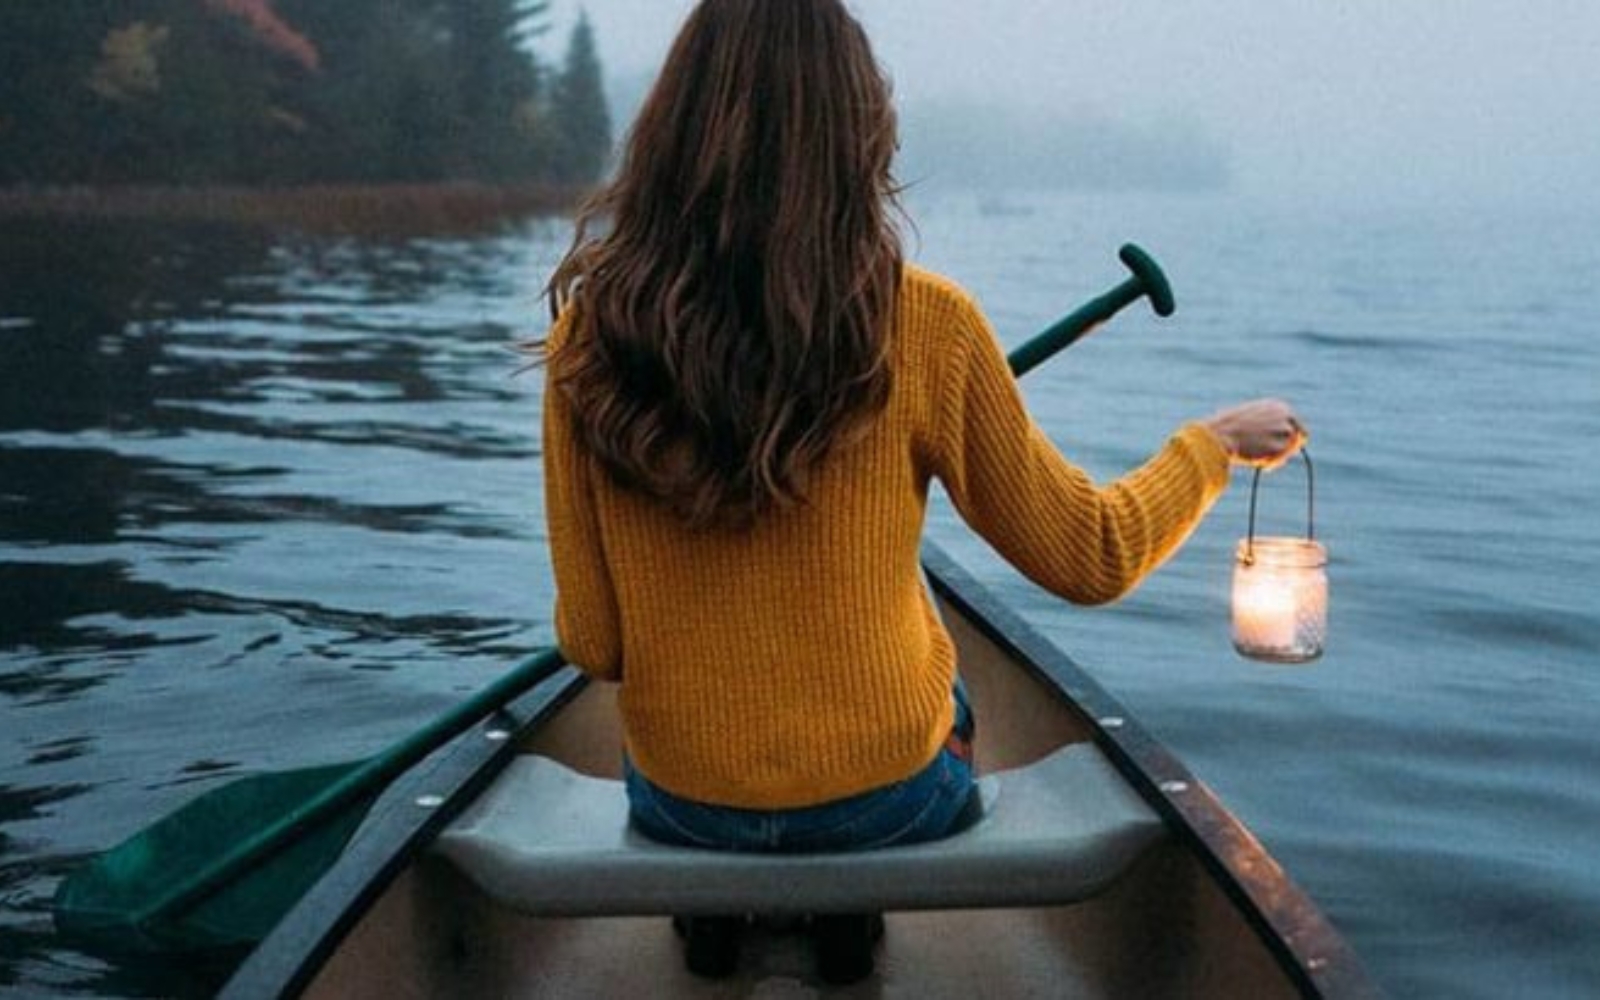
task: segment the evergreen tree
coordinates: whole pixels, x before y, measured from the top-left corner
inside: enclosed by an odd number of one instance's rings
[[[453,0],[450,6],[451,59],[455,72],[456,121],[461,161],[457,170],[461,175],[497,179],[526,176],[532,167],[531,138],[519,128],[540,96],[538,67],[524,43],[530,31],[537,31],[548,6],[547,0]]]
[[[86,179],[93,161],[99,99],[85,84],[100,61],[105,34],[119,23],[110,3],[91,0],[58,0],[48,3],[0,3],[0,125],[0,182],[51,180],[74,181]]]
[[[563,180],[585,183],[598,181],[612,153],[612,124],[603,84],[603,73],[591,24],[586,13],[582,12],[572,32],[562,69],[557,79],[552,102],[552,111],[560,139],[557,174]]]
[[[125,6],[139,10],[148,26],[144,37],[161,40],[151,55],[154,78],[145,93],[134,92],[131,99],[106,99],[101,108],[121,126],[121,145],[103,152],[96,179],[195,184],[226,182],[254,183],[267,179],[261,154],[279,138],[282,128],[274,117],[283,68],[278,57],[259,46],[244,25],[191,0],[141,0]],[[87,83],[92,91],[124,35],[131,27],[109,32],[101,62]]]
[[[452,175],[451,152],[457,144],[453,73],[447,58],[450,51],[448,3],[437,0],[279,0],[281,12],[318,43],[322,56],[322,71],[300,79],[293,101],[302,122],[289,172],[299,181],[424,181],[446,179]]]
[[[271,137],[270,108],[275,75],[272,59],[194,0],[60,0],[54,3],[0,4],[0,60],[8,71],[0,76],[0,180],[67,183],[251,181],[259,178],[253,153]]]

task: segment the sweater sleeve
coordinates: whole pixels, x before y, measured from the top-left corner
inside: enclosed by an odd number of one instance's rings
[[[955,337],[939,383],[938,474],[963,518],[1021,572],[1046,589],[1078,604],[1106,604],[1128,593],[1182,544],[1228,485],[1230,457],[1213,432],[1198,423],[1184,427],[1147,463],[1105,487],[1099,487],[1080,469],[1066,461],[1029,416],[997,338],[976,304],[962,297],[955,319]]]
[[[547,378],[544,399],[543,424],[544,485],[549,542],[556,587],[555,622],[559,647],[566,660],[598,679],[620,681],[622,672],[619,611],[610,572],[604,552],[590,479],[592,464],[574,438],[570,405],[560,390]]]

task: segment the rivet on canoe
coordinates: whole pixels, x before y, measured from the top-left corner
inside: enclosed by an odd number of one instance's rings
[[[442,796],[436,795],[425,795],[416,799],[416,805],[422,808],[429,809],[437,808],[443,805],[445,800]]]
[[[1163,793],[1171,795],[1181,794],[1187,792],[1190,787],[1188,782],[1180,780],[1173,780],[1161,783],[1159,787]]]
[[[511,734],[508,730],[500,729],[493,729],[485,732],[485,737],[488,741],[498,743],[507,741],[511,738]]]
[[[1100,725],[1104,728],[1110,730],[1122,729],[1126,724],[1125,718],[1118,716],[1109,716],[1099,720]]]

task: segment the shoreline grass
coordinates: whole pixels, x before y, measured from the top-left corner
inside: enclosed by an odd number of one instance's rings
[[[570,213],[587,191],[583,188],[541,184],[493,184],[470,182],[395,184],[326,184],[286,187],[204,186],[32,186],[0,187],[0,221],[146,221],[231,224],[302,230],[313,233],[394,235],[477,232],[523,218]]]

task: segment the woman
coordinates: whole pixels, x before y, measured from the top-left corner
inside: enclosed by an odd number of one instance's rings
[[[546,343],[545,473],[560,647],[571,662],[619,687],[632,818],[647,835],[670,842],[731,850],[812,851],[857,849],[939,838],[957,829],[970,809],[972,720],[957,681],[954,649],[924,586],[917,557],[930,481],[939,480],[966,521],[1030,578],[1073,602],[1104,603],[1125,594],[1175,550],[1226,486],[1230,461],[1279,462],[1300,445],[1301,433],[1288,406],[1267,400],[1183,427],[1146,465],[1102,490],[1060,456],[1028,417],[995,336],[973,300],[953,283],[906,263],[894,223],[896,124],[889,86],[860,27],[839,0],[704,0],[687,20],[633,129],[618,176],[583,211],[574,245],[550,282],[557,320]],[[835,982],[870,972],[874,917],[817,920],[821,973]],[[714,975],[733,969],[736,921],[691,923],[690,967]]]

